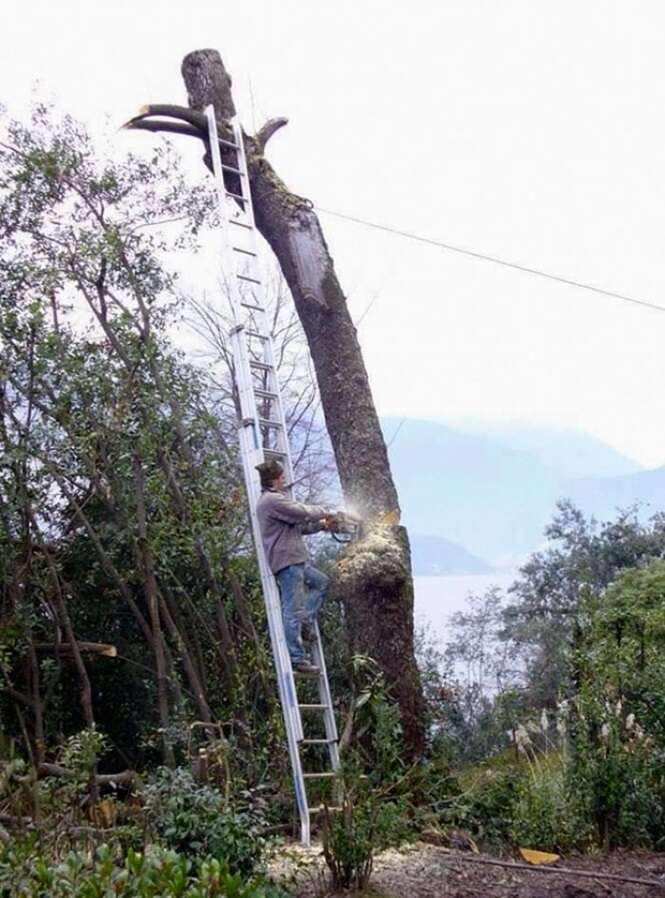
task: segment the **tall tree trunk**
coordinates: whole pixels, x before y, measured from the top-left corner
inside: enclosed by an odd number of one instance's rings
[[[263,155],[268,138],[287,121],[277,118],[266,123],[254,137],[244,136],[257,227],[274,251],[294,299],[295,306],[306,335],[317,378],[323,409],[345,498],[368,522],[367,536],[338,568],[335,589],[346,600],[348,632],[352,650],[370,655],[379,663],[399,705],[408,755],[413,758],[421,754],[424,743],[424,700],[413,647],[413,586],[407,530],[395,524],[381,526],[381,518],[391,513],[399,514],[398,499],[357,336],[319,221],[309,201],[290,192]],[[188,94],[189,110],[172,106],[148,106],[128,127],[185,134],[206,140],[205,118],[201,115],[206,106],[213,103],[221,132],[228,137],[228,122],[235,114],[230,78],[217,51],[208,49],[187,54],[181,68]],[[233,166],[234,150],[221,146],[223,161]],[[165,115],[181,120],[177,123],[149,120],[152,115]],[[228,174],[228,190],[238,193],[237,175]]]
[[[163,755],[166,765],[175,767],[175,758],[170,735],[170,725],[167,670],[159,611],[159,598],[154,569],[154,562],[147,532],[147,524],[144,493],[144,477],[142,460],[138,452],[134,452],[133,464],[137,519],[137,544],[143,563],[144,589],[152,629],[159,718],[161,726],[161,736]]]

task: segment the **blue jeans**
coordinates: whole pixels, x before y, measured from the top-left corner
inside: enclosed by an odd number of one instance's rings
[[[275,574],[280,593],[283,622],[287,647],[293,664],[306,660],[301,637],[301,623],[313,624],[325,597],[329,582],[329,578],[313,566],[303,563],[287,566]]]

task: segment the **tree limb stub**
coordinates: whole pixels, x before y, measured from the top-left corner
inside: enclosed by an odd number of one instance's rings
[[[138,114],[128,121],[124,127],[148,117],[157,116],[163,116],[167,118],[173,118],[187,123],[198,130],[205,137],[207,137],[208,131],[207,119],[204,113],[185,107],[174,104],[146,104],[140,108]]]
[[[285,117],[277,117],[269,120],[260,128],[255,137],[258,151],[262,154],[265,149],[267,143],[276,131],[287,125],[289,120]]]
[[[196,137],[194,138],[205,140],[204,136],[194,127],[187,124],[157,119],[148,119],[141,118],[130,120],[122,126],[124,129],[133,130],[143,130],[158,133],[173,133],[178,135]]]

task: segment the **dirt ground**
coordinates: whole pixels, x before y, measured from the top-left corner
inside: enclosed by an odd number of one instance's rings
[[[386,852],[377,858],[367,898],[495,898],[605,898],[665,898],[665,855],[633,852],[590,857],[562,859],[546,869],[528,865],[518,859],[493,857],[480,854],[464,853],[436,846],[419,843],[404,850]],[[299,898],[320,898],[325,892],[325,874],[320,849],[312,848],[308,852],[294,847],[282,855],[275,871],[282,882]],[[507,868],[488,863],[499,860],[520,864],[519,868]],[[607,875],[648,881],[644,883],[624,882],[610,879]],[[565,867],[583,875],[556,870]]]

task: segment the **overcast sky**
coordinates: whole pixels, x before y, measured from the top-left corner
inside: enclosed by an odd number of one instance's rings
[[[0,100],[16,113],[25,108],[34,85],[96,130],[107,117],[120,125],[144,102],[186,102],[178,67],[185,52],[204,47],[219,48],[233,76],[237,102],[247,131],[270,116],[287,115],[291,123],[271,141],[268,156],[292,189],[322,206],[665,305],[664,215],[665,5],[657,0],[512,0],[387,3],[368,0],[213,2],[197,0],[171,5],[153,0],[102,4],[89,0],[3,0],[0,33]],[[449,417],[518,418],[587,430],[647,466],[665,465],[665,314],[422,245],[322,215],[324,228],[355,317],[376,297],[359,330],[378,409],[383,414],[435,419]],[[116,138],[129,146],[153,137],[124,133]],[[200,150],[185,150],[187,164],[199,165]]]

